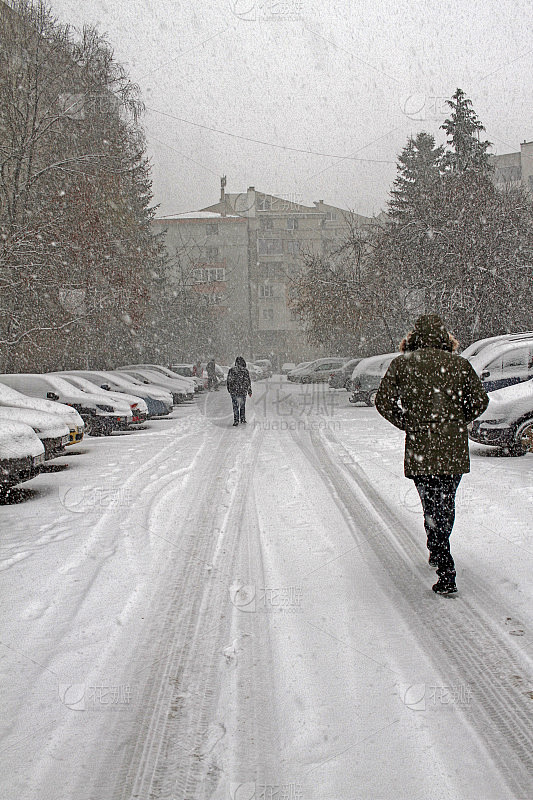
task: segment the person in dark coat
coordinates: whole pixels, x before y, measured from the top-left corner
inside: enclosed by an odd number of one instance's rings
[[[214,358],[211,358],[207,363],[206,368],[208,379],[208,390],[210,391],[213,389],[218,391],[218,382],[216,374],[216,366]]]
[[[436,567],[438,581],[432,588],[437,594],[449,594],[457,592],[455,565],[450,552],[449,539],[455,519],[455,497],[462,475],[470,471],[467,425],[484,411],[488,404],[488,397],[479,378],[468,361],[453,353],[458,345],[437,315],[430,314],[419,317],[412,332],[407,335],[399,347],[403,354],[392,361],[380,384],[375,403],[378,413],[405,433],[404,474],[414,481],[422,503],[430,564]]]
[[[234,420],[233,425],[236,426],[240,423],[246,423],[245,412],[246,396],[252,397],[251,380],[244,358],[238,356],[235,361],[235,366],[230,368],[228,373],[226,385],[232,401]]]

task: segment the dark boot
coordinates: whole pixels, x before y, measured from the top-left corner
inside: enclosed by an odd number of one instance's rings
[[[432,586],[432,590],[437,594],[444,595],[449,595],[457,592],[457,589],[455,581],[455,574],[446,574],[439,577],[437,583]]]

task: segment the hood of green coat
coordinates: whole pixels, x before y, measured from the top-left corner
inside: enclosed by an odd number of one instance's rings
[[[438,315],[432,314],[427,314],[419,317],[416,322],[413,333],[414,335],[414,344],[416,348],[423,348],[427,347],[451,350],[449,334],[444,324]]]

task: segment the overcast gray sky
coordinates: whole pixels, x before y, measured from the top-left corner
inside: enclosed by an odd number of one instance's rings
[[[520,141],[533,139],[532,107],[533,5],[529,0],[451,0],[447,2],[427,0],[335,0],[189,0],[50,0],[58,19],[78,27],[87,21],[108,34],[117,56],[140,86],[148,110],[143,121],[153,168],[154,192],[160,215],[198,209],[218,200],[220,175],[227,174],[227,191],[243,191],[250,185],[268,193],[288,195],[305,204],[320,199],[368,215],[379,212],[386,204],[397,157],[410,135],[424,129],[444,141],[440,126],[448,111],[444,102],[459,85],[471,99],[496,153],[518,151]]]

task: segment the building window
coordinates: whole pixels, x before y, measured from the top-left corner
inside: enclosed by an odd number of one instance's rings
[[[261,229],[265,230],[269,230],[274,228],[274,221],[272,218],[268,217],[262,217],[260,220]]]
[[[262,285],[259,285],[259,298],[269,298],[274,296],[274,287],[271,285],[266,284]]]
[[[297,230],[298,228],[298,219],[296,218],[288,218],[287,221],[287,229],[290,230]]]
[[[270,211],[271,209],[271,198],[267,196],[263,196],[259,199],[258,204],[258,210],[263,211]]]
[[[207,267],[205,268],[195,268],[193,274],[195,283],[209,283],[217,281],[226,281],[225,268],[215,268]]]
[[[206,258],[211,261],[217,260],[219,256],[219,251],[218,247],[211,246],[207,246],[209,247],[206,247]]]
[[[218,235],[219,232],[218,223],[207,223],[206,226],[206,234],[209,235]]]
[[[271,308],[266,308],[264,309],[263,310],[263,319],[272,321],[274,318],[274,310]]]
[[[259,262],[259,278],[261,279],[274,281],[284,277],[284,270],[282,262]]]
[[[337,219],[337,213],[332,211],[329,211],[325,212],[325,218],[327,222],[333,221]]]
[[[261,238],[257,240],[258,250],[259,255],[279,255],[283,252],[281,239],[273,239]]]
[[[297,240],[287,240],[286,244],[287,246],[287,253],[290,255],[297,256],[300,252],[300,242]]]

